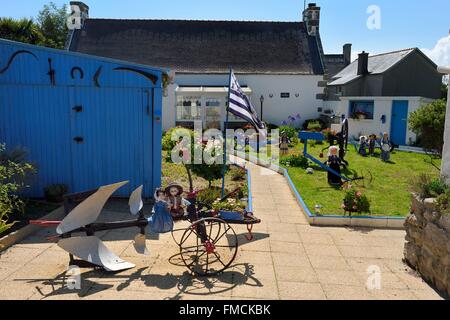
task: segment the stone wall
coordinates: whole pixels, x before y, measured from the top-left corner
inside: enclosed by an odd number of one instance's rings
[[[432,284],[445,295],[450,296],[450,215],[440,215],[435,209],[435,199],[426,199],[423,201],[417,197],[413,197],[411,210],[411,214],[405,219],[406,241],[404,253],[406,262],[420,273],[425,280]]]

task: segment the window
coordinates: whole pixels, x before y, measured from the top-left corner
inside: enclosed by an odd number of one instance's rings
[[[355,119],[364,120],[362,119],[373,120],[374,118],[374,101],[351,101],[350,104],[350,117],[354,119]]]
[[[201,97],[197,96],[177,96],[177,109],[176,111],[177,121],[189,121],[200,120],[202,119],[201,112]]]
[[[221,127],[221,121],[222,103],[221,99],[217,98],[206,98],[205,101],[205,125],[207,129],[213,128],[218,129],[222,128]]]

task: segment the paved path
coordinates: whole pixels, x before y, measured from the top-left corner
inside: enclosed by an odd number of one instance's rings
[[[169,262],[170,257],[178,252],[170,235],[152,236],[148,242],[151,252],[151,256],[139,256],[134,250],[131,239],[135,236],[135,231],[110,231],[99,234],[108,247],[124,259],[137,265],[135,269],[115,274],[83,269],[81,290],[72,291],[64,287],[64,277],[68,260],[67,254],[54,244],[45,242],[45,237],[54,233],[53,229],[46,229],[14,246],[0,255],[0,299],[228,299],[440,299],[439,295],[402,262],[405,231],[310,227],[307,222],[301,209],[296,202],[284,178],[265,169],[249,164],[251,172],[254,213],[263,220],[262,224],[255,226],[256,240],[249,243],[243,236],[246,230],[241,225],[235,228],[240,237],[241,245],[235,264],[230,270],[215,278],[194,278],[187,273],[185,268]],[[115,203],[102,213],[102,219],[109,220],[129,218],[124,203]],[[377,266],[381,272],[381,289],[367,290],[366,285],[368,277],[367,270],[370,266]]]

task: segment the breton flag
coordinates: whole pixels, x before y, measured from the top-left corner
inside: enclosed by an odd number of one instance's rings
[[[264,123],[259,119],[256,111],[252,105],[249,99],[243,92],[233,72],[234,71],[230,71],[229,98],[229,102],[228,111],[236,116],[241,118],[245,120],[251,124],[260,134],[265,135],[265,131],[260,131],[265,129]]]

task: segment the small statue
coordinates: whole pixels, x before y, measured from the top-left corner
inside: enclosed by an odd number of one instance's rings
[[[154,233],[165,233],[169,232],[173,230],[173,219],[169,211],[170,209],[169,204],[167,201],[167,197],[164,189],[159,188],[155,192],[154,196],[155,202],[153,210],[153,214],[149,220],[150,230]]]
[[[189,202],[182,197],[183,192],[183,188],[179,185],[174,183],[171,183],[165,190],[166,195],[167,197],[171,215],[175,219],[180,219],[184,216],[185,212],[185,208],[189,205]]]
[[[367,145],[367,137],[365,136],[361,136],[360,139],[359,144],[359,148],[358,153],[363,156],[366,157],[367,155],[367,149],[366,151]]]
[[[281,134],[280,141],[280,153],[281,155],[285,155],[288,154],[289,150],[289,146],[290,140],[286,132],[284,132]]]
[[[391,142],[389,138],[388,133],[385,132],[383,135],[383,138],[382,138],[380,143],[381,147],[381,160],[384,162],[388,162],[390,159],[391,149],[392,147]]]
[[[339,174],[341,174],[341,160],[338,154],[340,149],[336,146],[331,146],[329,149],[328,161],[326,163],[330,168]],[[333,173],[328,171],[328,183],[332,184],[333,185],[341,185],[342,183],[341,177]]]
[[[369,155],[372,156],[374,155],[375,151],[376,140],[377,136],[374,134],[373,134],[369,136],[368,147],[369,145]]]

